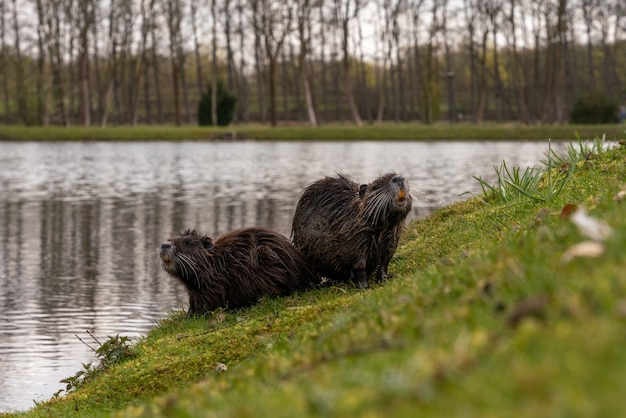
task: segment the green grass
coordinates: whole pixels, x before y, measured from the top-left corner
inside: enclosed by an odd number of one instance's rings
[[[476,198],[441,209],[427,219],[410,224],[389,270],[395,277],[364,292],[347,285],[317,290],[285,298],[265,299],[255,306],[236,313],[219,313],[191,320],[175,312],[134,346],[135,357],[109,368],[66,397],[51,400],[19,416],[220,417],[264,416],[481,417],[519,416],[610,417],[623,415],[626,367],[626,202],[619,193],[626,190],[626,145],[617,148],[587,155],[579,160],[568,181],[547,200],[530,199],[523,194],[509,201],[493,198],[486,203]],[[585,238],[572,222],[559,216],[562,208],[570,202],[586,208],[590,215],[608,223],[614,229],[598,258],[577,257],[566,263],[562,254]],[[548,185],[544,179],[536,184],[538,192]]]
[[[467,124],[450,125],[443,123],[430,126],[417,123],[398,124],[368,125],[360,128],[349,124],[332,124],[314,128],[307,126],[280,126],[275,128],[259,125],[238,125],[224,128],[220,127],[176,126],[98,127],[75,127],[67,128],[55,126],[45,127],[0,126],[0,140],[32,141],[79,140],[208,140],[221,138],[227,135],[237,134],[237,138],[263,140],[446,140],[450,139],[457,140],[545,140],[550,138],[556,140],[570,140],[576,134],[585,139],[606,135],[609,140],[624,138],[624,127],[619,125],[539,125],[505,124],[487,124],[479,126]]]

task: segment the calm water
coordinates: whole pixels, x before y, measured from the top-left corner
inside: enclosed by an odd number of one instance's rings
[[[171,143],[167,142],[133,143],[88,142],[84,143],[0,143],[0,308],[0,411],[31,408],[34,400],[44,400],[65,386],[58,381],[81,369],[81,365],[94,359],[91,351],[76,336],[89,341],[87,330],[102,339],[118,334],[133,337],[144,335],[158,319],[174,308],[185,308],[186,291],[161,270],[156,260],[156,247],[173,232],[194,226],[214,236],[239,227],[263,225],[289,235],[292,214],[300,191],[316,178],[341,172],[364,184],[391,169],[404,175],[422,198],[415,206],[411,217],[426,216],[433,208],[460,200],[459,193],[481,190],[473,175],[493,180],[495,166],[506,160],[509,167],[535,165],[547,150],[547,143],[437,142],[315,142]]]

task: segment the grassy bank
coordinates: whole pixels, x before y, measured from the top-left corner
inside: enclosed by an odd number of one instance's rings
[[[464,124],[451,126],[447,124],[427,125],[412,123],[402,124],[369,125],[360,128],[350,124],[336,125],[326,125],[316,128],[305,126],[281,126],[274,128],[258,125],[244,125],[221,128],[190,126],[174,127],[176,126],[100,127],[84,128],[4,126],[0,127],[0,140],[29,141],[82,140],[122,140],[126,141],[155,140],[201,140],[224,139],[287,140],[352,140],[356,139],[373,140],[444,140],[448,139],[463,140],[493,140],[502,139],[521,140],[572,139],[577,132],[584,140],[604,135],[611,140],[624,136],[624,126],[616,125],[549,125],[487,124],[479,126]]]
[[[626,259],[626,146],[604,151],[579,148],[575,162],[552,160],[550,175],[502,174],[500,187],[486,188],[487,194],[440,210],[427,219],[410,224],[390,268],[394,278],[361,292],[350,286],[335,286],[285,298],[264,299],[257,306],[235,313],[219,313],[191,320],[176,312],[131,349],[136,356],[108,369],[69,395],[43,404],[21,415],[32,417],[107,416],[132,417],[351,416],[449,416],[478,417],[523,416],[609,417],[622,415],[626,393]],[[590,217],[611,226],[594,244],[566,215],[570,203],[587,209]],[[588,252],[578,249],[584,241]]]

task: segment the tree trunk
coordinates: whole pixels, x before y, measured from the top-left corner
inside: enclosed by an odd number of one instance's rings
[[[310,0],[302,0],[299,4],[298,18],[297,22],[300,47],[298,58],[298,69],[300,81],[302,84],[304,91],[306,110],[308,121],[313,127],[318,126],[317,117],[315,112],[311,82],[309,76],[307,58],[309,50],[308,46],[311,42],[311,16],[312,8]]]
[[[0,46],[1,50],[0,63],[0,68],[9,69],[8,54],[8,48],[6,40],[6,32],[7,32],[5,16],[5,4],[4,0],[0,0]],[[9,82],[8,84],[9,76],[8,71],[2,71],[0,74],[2,74],[2,92],[3,92],[5,123],[10,121],[11,117],[10,102],[11,95],[9,89]]]
[[[567,0],[559,0],[558,4],[557,19],[557,40],[555,60],[554,77],[554,98],[555,114],[556,120],[559,124],[563,124],[566,120],[565,116],[564,101],[565,94],[564,89],[565,70],[564,65],[564,50],[566,45],[567,29]]]
[[[257,28],[261,25],[258,4],[259,0],[255,0],[253,3],[253,17],[252,15],[254,31],[254,53],[255,63],[256,85],[257,97],[259,113],[259,119],[261,123],[266,123],[265,98],[265,94],[262,74],[261,39],[261,33]]]
[[[289,97],[290,93],[288,85],[292,84],[290,79],[290,75],[287,67],[288,67],[286,54],[283,49],[280,54],[281,60],[281,87],[283,110],[283,119],[291,119],[289,108]]]
[[[179,83],[180,79],[178,57],[180,38],[180,32],[181,28],[180,21],[180,0],[167,0],[167,17],[170,40],[169,47],[170,51],[170,61],[172,72],[172,78],[174,109],[174,122],[176,126],[181,126],[180,105],[180,87]]]
[[[68,59],[66,71],[68,75],[67,78],[68,81],[67,86],[68,115],[69,125],[73,124],[74,117],[76,112],[76,105],[75,90],[70,80],[73,82],[78,79],[76,74],[75,43],[75,29],[77,21],[74,17],[74,0],[65,0],[66,6],[64,13],[66,24],[68,27],[66,34],[68,44],[67,53]]]
[[[595,91],[595,84],[594,69],[593,54],[592,31],[594,20],[593,15],[593,11],[595,0],[582,0],[581,5],[582,6],[583,18],[585,24],[587,44],[586,42],[587,68],[587,89],[588,93]]]
[[[80,46],[79,57],[79,72],[81,95],[81,103],[83,126],[87,127],[91,125],[91,101],[89,83],[89,50],[88,35],[90,31],[91,20],[90,5],[90,0],[79,0],[79,4],[80,12],[78,17],[80,22],[79,37]]]
[[[528,111],[526,105],[525,91],[523,86],[522,65],[517,49],[516,19],[515,12],[515,7],[517,0],[510,0],[510,10],[509,21],[511,28],[512,43],[511,60],[511,64],[513,76],[513,81],[515,93],[517,98],[518,110],[518,116],[521,122],[528,124],[529,122]]]
[[[217,23],[216,0],[211,0],[212,30],[212,60],[211,83],[211,116],[212,126],[218,126],[217,111],[217,73],[218,69],[217,60]]]
[[[154,87],[156,95],[157,113],[157,124],[164,124],[163,103],[159,77],[159,70],[160,66],[159,59],[157,52],[157,45],[156,32],[157,26],[155,23],[155,0],[151,0],[150,4],[151,38],[151,64]]]
[[[486,103],[487,79],[486,63],[488,31],[486,28],[482,34],[481,55],[478,60],[480,66],[480,70],[478,76],[478,83],[476,117],[476,124],[482,124],[483,122]]]
[[[248,102],[249,104],[249,91],[246,76],[246,66],[245,54],[240,54],[240,63],[239,65],[237,90],[238,94],[238,103],[237,107],[239,118],[239,120],[247,122],[249,121]],[[243,0],[240,0],[237,5],[238,14],[239,18],[238,23],[239,47],[242,52],[245,49],[246,41],[244,26],[244,7]]]
[[[349,10],[352,0],[347,0],[345,3],[344,13],[341,20],[342,36],[341,44],[343,56],[342,60],[343,76],[343,85],[344,91],[354,123],[358,126],[362,126],[363,124],[353,93],[351,75],[351,69],[349,51],[349,43],[350,39],[349,30],[349,23],[352,18],[357,18],[359,11],[359,7],[358,2],[355,4],[353,13]],[[340,4],[337,4],[336,8],[340,9]]]
[[[145,69],[147,68],[146,62],[147,60],[147,41],[150,23],[147,14],[145,6],[145,0],[141,0],[141,13],[142,17],[141,36],[141,41],[136,56],[136,61],[133,78],[134,87],[132,101],[132,125],[135,126],[138,124],[140,95],[142,76],[144,79],[144,96],[146,92],[147,73]],[[145,101],[147,102],[149,98],[145,97]],[[149,108],[146,112],[149,113]]]
[[[235,78],[235,69],[234,56],[232,46],[232,35],[230,13],[231,9],[230,0],[224,0],[224,14],[226,17],[224,20],[224,29],[226,41],[227,74],[227,82],[228,90],[232,92],[234,90]]]
[[[270,100],[270,121],[272,126],[277,126],[278,121],[277,114],[276,83],[276,73],[278,65],[278,58],[281,54],[284,42],[287,36],[292,30],[293,10],[291,4],[287,5],[281,10],[273,8],[272,2],[266,1],[261,1],[261,8],[259,11],[255,6],[255,13],[261,13],[255,20],[255,33],[259,34],[262,38],[268,73],[267,75],[269,88]]]
[[[61,25],[60,21],[61,13],[59,2],[52,2],[52,8],[48,16],[48,26],[51,39],[49,43],[49,54],[52,73],[52,88],[55,93],[56,98],[60,112],[61,118],[61,123],[66,126],[70,126],[70,122],[67,109],[66,96],[62,74],[62,69],[61,34]]]
[[[320,75],[321,79],[320,81],[322,88],[322,100],[324,112],[323,111],[321,120],[328,120],[327,115],[329,111],[329,98],[327,76],[326,49],[326,24],[324,14],[324,0],[319,1],[319,16],[321,28],[320,31]]]
[[[15,62],[15,66],[16,98],[18,106],[18,114],[20,122],[24,124],[29,124],[28,116],[28,112],[26,100],[26,88],[24,76],[24,72],[19,30],[20,24],[18,20],[16,0],[13,0],[13,12],[14,46],[16,59]]]
[[[37,93],[38,123],[42,126],[49,126],[48,88],[46,65],[46,51],[45,42],[48,42],[48,37],[45,31],[45,25],[46,19],[43,0],[37,0],[36,3],[38,20],[37,35],[38,52],[37,65],[38,72],[37,77]],[[4,0],[2,0],[0,11],[2,21],[3,49],[4,54]],[[0,62],[1,68],[7,68],[4,59]],[[5,99],[8,100],[8,95]]]
[[[492,37],[494,46],[493,55],[493,61],[494,95],[494,99],[496,114],[496,118],[497,122],[502,122],[503,118],[503,106],[504,102],[503,97],[503,91],[500,74],[499,63],[499,56],[496,42],[497,40],[497,31],[496,12],[491,16],[492,21],[491,25],[492,31]]]
[[[110,4],[108,37],[109,39],[109,53],[107,59],[106,87],[103,99],[103,103],[101,119],[101,126],[106,127],[109,120],[109,114],[114,91],[114,85],[118,69],[118,44],[117,40],[118,20],[116,10],[118,6],[114,0],[111,0]]]
[[[197,11],[197,4],[195,1],[191,1],[191,11],[190,15],[191,19],[192,29],[194,48],[194,52],[196,67],[196,74],[198,94],[201,96],[205,87],[203,81],[201,60],[199,47],[197,25],[196,19]]]

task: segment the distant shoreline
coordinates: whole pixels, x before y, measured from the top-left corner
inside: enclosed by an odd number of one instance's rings
[[[625,139],[626,126],[618,124],[596,125],[526,125],[514,123],[477,125],[463,124],[449,125],[445,123],[430,125],[424,125],[419,123],[393,124],[358,126],[347,124],[331,124],[318,127],[302,126],[285,126],[271,127],[263,125],[236,125],[225,127],[202,127],[190,125],[180,126],[166,125],[160,126],[152,125],[103,127],[61,127],[57,126],[41,127],[33,127],[6,125],[0,127],[0,141],[82,141],[99,140],[103,141],[208,140],[233,141],[242,140],[483,140],[571,140],[579,137],[584,140],[605,136],[607,140]]]

